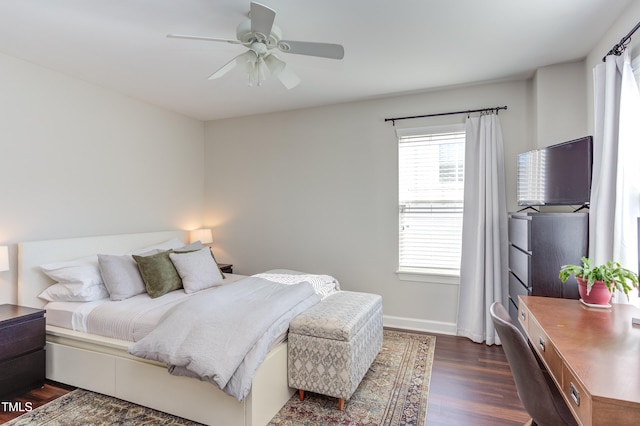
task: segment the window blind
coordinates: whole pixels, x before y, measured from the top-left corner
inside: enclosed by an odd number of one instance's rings
[[[462,126],[456,126],[455,130],[439,131],[424,129],[412,132],[399,133],[399,262],[400,270],[419,269],[458,271],[460,266],[464,183],[464,155],[465,133]]]

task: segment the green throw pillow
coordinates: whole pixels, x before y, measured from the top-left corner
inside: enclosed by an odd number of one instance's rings
[[[169,256],[175,250],[169,250],[149,256],[142,256],[132,255],[138,266],[148,294],[153,298],[159,297],[169,292],[182,288],[182,282],[178,273]]]

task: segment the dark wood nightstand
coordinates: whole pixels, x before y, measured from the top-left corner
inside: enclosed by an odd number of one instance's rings
[[[218,264],[218,265],[220,269],[223,273],[228,273],[232,274],[233,272],[233,265],[231,264]]]
[[[3,303],[0,307],[0,396],[5,397],[25,392],[44,385],[45,377],[45,337],[46,329],[45,310],[30,308]]]

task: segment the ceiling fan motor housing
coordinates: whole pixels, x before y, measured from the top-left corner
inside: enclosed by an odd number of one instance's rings
[[[269,50],[277,47],[282,35],[280,28],[275,25],[272,25],[271,34],[267,35],[252,32],[251,27],[251,20],[245,20],[237,26],[236,32],[237,40],[246,45],[250,45],[254,42],[261,42],[265,44]]]

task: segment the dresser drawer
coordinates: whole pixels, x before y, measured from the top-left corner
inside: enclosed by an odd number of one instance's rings
[[[45,363],[46,358],[44,348],[40,350],[15,358],[0,363],[0,396],[5,396],[20,393],[34,388],[43,386],[45,378]]]
[[[530,290],[515,276],[513,272],[509,272],[509,294],[514,300],[517,304],[517,297],[521,295],[524,296],[530,295]]]
[[[531,287],[530,276],[531,256],[510,244],[509,249],[509,268],[516,276],[524,286],[528,288]]]
[[[0,328],[0,362],[8,360],[19,355],[39,349],[43,349],[45,345],[45,318],[42,317],[16,323]]]
[[[562,391],[567,401],[570,408],[579,419],[583,425],[591,425],[592,411],[592,402],[590,397],[571,372],[564,364],[563,366],[562,376],[563,378]],[[612,424],[616,424],[615,420]]]
[[[509,241],[514,245],[525,251],[531,251],[531,243],[530,239],[531,231],[531,220],[525,217],[521,218],[509,217],[508,223]]]

